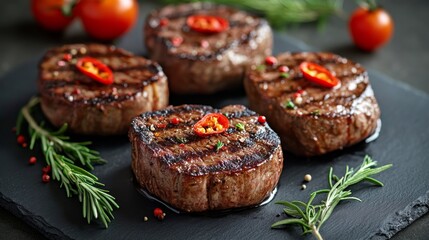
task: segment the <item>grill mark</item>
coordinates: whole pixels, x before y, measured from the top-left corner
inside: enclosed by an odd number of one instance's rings
[[[200,53],[194,54],[190,53],[186,53],[174,54],[174,56],[183,59],[188,59],[194,61],[203,61],[212,60],[221,55],[228,50],[248,41],[256,35],[256,31],[261,27],[268,24],[265,20],[257,18],[253,19],[256,23],[253,28],[257,30],[252,30],[246,34],[242,34],[237,40],[232,40],[229,44],[210,53],[206,54]],[[218,12],[219,9],[224,9],[222,16],[224,11],[228,14],[233,14],[237,11],[232,11],[227,8],[218,7],[215,5],[202,5],[202,8],[192,8],[178,12],[167,14],[151,14],[148,19],[155,19],[168,18],[174,20],[187,17],[193,14],[197,11],[211,11]],[[168,50],[174,48],[169,39],[161,37],[155,33],[160,31],[152,27],[154,32],[152,37],[160,41],[166,46]],[[239,28],[243,26],[247,26],[250,25],[242,21],[231,21],[230,18],[226,18],[230,24],[230,28]],[[190,30],[186,25],[181,30],[186,32]]]
[[[216,151],[213,149],[206,149],[199,151],[188,151],[178,155],[170,155],[165,159],[167,164],[172,168],[176,168],[182,165],[186,162],[193,162],[193,160],[209,156],[214,158],[223,159],[220,161],[216,161],[210,164],[205,163],[203,164],[193,164],[193,167],[198,169],[189,169],[191,175],[201,175],[209,172],[225,170],[230,171],[238,170],[244,167],[253,167],[258,164],[262,160],[266,160],[274,152],[269,149],[273,146],[270,142],[266,142],[257,137],[257,134],[250,134],[246,140],[242,143],[239,141],[234,141],[224,146],[229,150],[221,149],[220,151]],[[225,154],[232,157],[226,159],[221,157]],[[241,157],[236,157],[237,154]],[[234,154],[227,154],[229,153],[236,153]]]
[[[191,141],[185,144],[185,148],[179,146],[180,142],[176,141],[173,135],[160,141],[153,141],[155,132],[149,131],[150,120],[157,120],[156,117],[166,117],[179,113],[195,115],[199,120],[202,115],[213,112],[223,112],[209,107],[195,105],[193,106],[186,105],[181,107],[170,108],[152,113],[143,113],[137,118],[133,120],[132,129],[148,147],[160,155],[160,160],[172,168],[179,168],[188,174],[197,176],[216,171],[233,171],[256,166],[270,157],[281,143],[276,134],[267,126],[258,125],[258,123],[251,123],[242,118],[257,116],[257,114],[247,109],[243,111],[226,112],[229,117],[230,121],[239,122],[246,122],[246,132],[240,132],[240,137],[234,128],[228,128],[228,135],[222,134],[216,137],[209,139],[196,136],[191,133],[187,133],[187,138]],[[218,152],[213,149],[206,148],[202,141],[213,144],[218,140],[225,141],[227,150],[223,149]],[[179,131],[192,125],[197,120],[190,120],[186,119],[186,122],[176,125],[167,125],[170,129]],[[206,157],[214,158],[214,162],[204,162],[200,164],[194,160],[208,158]],[[246,141],[235,140],[242,136]],[[165,128],[158,131],[163,133]],[[222,159],[222,161],[217,161],[217,159]],[[229,140],[228,144],[225,140]],[[232,152],[236,154],[228,154]]]

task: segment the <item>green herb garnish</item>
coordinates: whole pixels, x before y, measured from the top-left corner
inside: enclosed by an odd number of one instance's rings
[[[328,220],[336,206],[343,200],[354,200],[361,201],[359,198],[351,196],[352,194],[351,190],[347,190],[347,188],[358,183],[365,181],[372,183],[378,186],[383,186],[383,183],[371,177],[372,176],[392,167],[392,164],[385,165],[380,167],[376,167],[376,162],[372,160],[369,156],[365,156],[363,162],[359,168],[355,171],[347,166],[346,167],[345,175],[340,178],[333,174],[333,168],[331,167],[329,171],[328,178],[329,188],[316,191],[310,194],[310,197],[307,203],[300,201],[282,201],[277,203],[285,206],[284,211],[287,215],[291,217],[277,222],[272,225],[272,228],[281,227],[287,225],[294,224],[302,226],[303,234],[311,233],[319,240],[323,239],[320,233],[321,226]],[[325,199],[316,205],[312,205],[315,197],[320,194],[327,194]]]
[[[281,73],[280,76],[282,78],[288,78],[290,75],[287,73]]]
[[[105,163],[97,151],[92,150],[87,147],[92,142],[70,142],[68,136],[64,135],[67,129],[67,124],[64,124],[58,131],[50,131],[44,128],[42,124],[37,123],[31,114],[32,109],[40,102],[39,98],[33,97],[21,110],[17,120],[16,131],[18,135],[25,120],[28,124],[29,135],[31,136],[30,149],[33,149],[36,141],[40,142],[47,165],[51,166],[52,178],[59,181],[64,188],[68,197],[76,194],[83,205],[83,216],[89,223],[94,219],[100,219],[106,228],[113,218],[113,208],[119,208],[114,197],[109,194],[107,190],[100,188],[105,185],[100,183],[97,177],[86,170],[76,165],[79,164],[89,169],[93,170],[93,164],[98,164]]]
[[[264,64],[260,64],[262,65],[258,65],[256,68],[257,71],[265,71],[266,67]]]
[[[311,115],[315,116],[319,116],[320,115],[320,111],[319,110],[315,110],[311,112]]]
[[[296,107],[294,103],[290,100],[289,100],[285,103],[285,107],[289,109],[294,109]]]
[[[177,142],[182,143],[187,143],[188,141],[186,138],[182,137],[177,137],[176,135],[175,139]]]
[[[242,123],[237,123],[235,126],[237,130],[242,131],[246,130],[245,129],[245,125]]]
[[[316,21],[322,22],[332,15],[341,13],[343,0],[314,0],[310,1],[294,0],[280,0],[272,1],[248,0],[209,0],[212,2],[219,4],[226,4],[245,9],[265,16],[271,24],[273,26],[277,28],[282,28],[287,24],[291,24]],[[193,2],[196,0],[164,0],[165,3],[174,4],[186,2]]]
[[[215,147],[216,152],[220,150],[224,145],[224,143],[219,140],[218,140]]]

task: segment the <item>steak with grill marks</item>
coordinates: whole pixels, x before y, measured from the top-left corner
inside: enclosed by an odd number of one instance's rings
[[[298,155],[307,156],[319,155],[358,143],[372,134],[380,122],[380,110],[370,84],[367,72],[362,66],[342,57],[329,53],[319,53],[306,52],[302,53],[284,53],[277,56],[278,66],[254,67],[249,71],[245,80],[245,89],[252,109],[267,116],[267,120],[273,128],[281,136],[283,148]],[[313,62],[326,68],[340,80],[340,85],[333,88],[326,88],[318,86],[305,79],[298,66],[304,61]],[[287,66],[290,70],[286,75],[279,72],[279,66]],[[293,104],[288,104],[289,100]]]
[[[132,118],[143,112],[156,110],[166,107],[168,103],[168,89],[166,77],[157,63],[134,55],[124,50],[112,46],[97,44],[76,44],[62,46],[48,51],[40,63],[38,84],[41,98],[41,106],[44,113],[53,125],[60,126],[67,123],[71,131],[81,134],[107,135],[126,134]],[[107,65],[112,70],[114,77],[114,83],[110,85],[101,84],[80,72],[75,66],[77,59],[88,56],[95,58]]]
[[[187,212],[196,212],[234,208],[254,205],[263,201],[273,190],[276,186],[282,170],[283,159],[279,136],[266,124],[257,123],[258,115],[241,105],[231,105],[218,110],[207,106],[195,105],[183,105],[176,107],[170,107],[164,110],[145,113],[133,119],[129,134],[129,138],[132,144],[132,169],[139,184],[145,189],[162,200],[177,208]],[[226,132],[205,137],[200,137],[193,132],[193,125],[208,113],[222,113],[229,119],[230,125]],[[215,146],[218,141],[225,143],[223,147],[217,151]],[[241,131],[235,127],[237,123],[243,123],[245,130]],[[180,120],[178,125],[170,123],[171,119],[176,117]]]
[[[167,6],[157,11],[152,12],[148,17],[144,29],[144,41],[151,58],[160,63],[169,80],[170,90],[175,93],[184,94],[189,93],[208,94],[235,87],[241,86],[245,71],[251,64],[261,62],[266,56],[271,54],[272,44],[272,31],[266,20],[232,8],[206,3],[191,3],[172,6]],[[219,16],[229,21],[229,28],[223,32],[212,34],[201,33],[191,30],[187,25],[186,20],[189,15],[204,15]]]

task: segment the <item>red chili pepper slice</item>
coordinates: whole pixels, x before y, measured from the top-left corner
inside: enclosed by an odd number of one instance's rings
[[[200,15],[192,15],[187,18],[187,25],[193,30],[202,33],[218,33],[226,30],[229,26],[229,24],[227,20],[223,18],[218,16]]]
[[[94,58],[89,57],[85,57],[79,59],[76,64],[77,69],[84,74],[89,77],[99,82],[107,85],[113,83],[113,74],[110,68],[100,61]]]
[[[321,86],[331,88],[335,86],[340,83],[339,79],[332,75],[332,73],[327,69],[317,64],[310,62],[302,62],[299,67],[301,71],[306,79]]]
[[[223,115],[219,113],[213,113],[205,115],[200,121],[199,121],[193,126],[193,130],[197,135],[202,137],[215,134],[219,134],[225,132],[229,127],[229,122],[228,118]]]

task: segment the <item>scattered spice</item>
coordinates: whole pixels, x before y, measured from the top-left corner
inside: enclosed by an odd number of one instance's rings
[[[34,165],[37,161],[37,158],[33,156],[31,157],[30,157],[28,162],[30,165]]]
[[[291,109],[295,109],[296,106],[295,105],[291,100],[288,100],[285,105],[287,107],[285,108]]]
[[[66,61],[70,61],[72,59],[72,55],[67,53],[65,55],[64,53],[63,59]]]
[[[50,180],[50,176],[47,174],[43,174],[42,176],[42,180],[44,183],[48,183]]]
[[[264,116],[260,116],[258,117],[258,121],[261,125],[262,124],[266,123],[266,117]]]
[[[208,48],[209,46],[209,42],[207,40],[203,40],[200,42],[200,46],[203,48]]]
[[[154,211],[154,217],[155,217],[159,220],[163,220],[165,216],[165,214],[162,209],[158,208],[155,208]]]
[[[319,116],[320,114],[320,110],[315,110],[311,112],[311,115],[315,116]]]
[[[304,181],[309,182],[312,180],[312,176],[310,174],[306,174],[304,177]]]
[[[27,142],[26,141],[26,140],[24,136],[20,134],[20,135],[17,136],[17,143],[21,145],[22,145]]]
[[[181,45],[183,41],[183,38],[181,37],[173,37],[171,40],[172,45],[175,47],[177,47]]]
[[[305,190],[306,189],[306,185],[304,184],[302,184],[301,187],[302,190]]]
[[[289,72],[289,68],[287,66],[281,65],[283,66],[280,66],[278,70],[280,71],[278,72],[284,73]]]
[[[224,145],[224,143],[219,140],[218,140],[215,147],[216,152],[220,150]]]
[[[189,142],[188,141],[186,138],[182,137],[177,137],[176,135],[175,139],[177,143],[178,142],[182,144]]]
[[[235,126],[237,130],[242,131],[246,130],[245,129],[245,125],[242,123],[237,123]]]
[[[166,128],[167,124],[163,123],[160,123],[155,126],[158,128]]]
[[[162,18],[161,20],[160,18],[159,26],[162,27],[163,27],[169,24],[169,20],[166,18]]]
[[[172,124],[176,125],[180,123],[180,122],[179,118],[175,117],[174,117],[170,120],[171,124]]]
[[[265,58],[265,61],[266,65],[272,66],[276,65],[278,61],[277,60],[274,56],[269,56]]]
[[[50,165],[46,165],[46,166],[42,168],[42,172],[46,174],[50,173],[51,171],[51,166]]]
[[[281,73],[280,76],[282,78],[288,78],[290,75],[287,73]]]
[[[265,71],[266,67],[267,66],[260,64],[262,65],[258,65],[256,68],[257,71],[262,71],[260,72]]]

